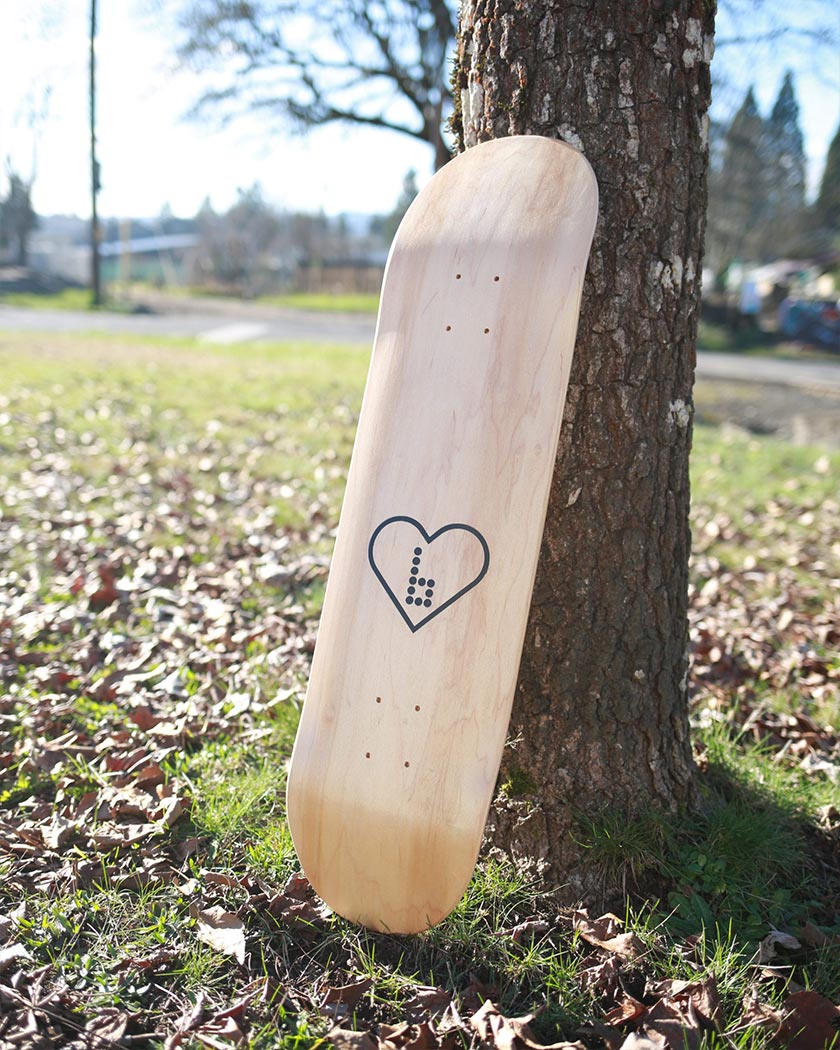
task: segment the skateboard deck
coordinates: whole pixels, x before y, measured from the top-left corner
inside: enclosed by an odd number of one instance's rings
[[[421,931],[445,917],[462,896],[474,868],[504,746],[529,611],[576,332],[582,284],[597,215],[597,183],[588,162],[573,148],[542,137],[504,138],[471,148],[440,169],[411,205],[397,232],[386,268],[374,346],[305,703],[290,765],[287,794],[288,820],[299,860],[315,891],[340,915],[375,929],[401,933]]]

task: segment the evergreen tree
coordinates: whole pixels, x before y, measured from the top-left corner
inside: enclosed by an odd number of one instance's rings
[[[839,125],[828,150],[825,166],[818,195],[813,208],[813,217],[817,228],[831,235],[840,235],[840,127]]]
[[[763,145],[766,194],[764,219],[759,240],[761,254],[766,258],[778,257],[796,250],[801,243],[805,224],[805,159],[803,138],[799,123],[799,107],[795,97],[792,74],[789,70],[785,75],[783,83],[764,130]]]
[[[39,223],[31,198],[32,182],[28,183],[10,168],[8,175],[8,191],[5,199],[0,200],[0,247],[13,246],[16,265],[26,266],[28,258],[28,246],[30,235]]]
[[[711,172],[708,237],[710,261],[716,270],[722,271],[735,259],[754,259],[758,257],[765,209],[765,159],[763,155],[764,123],[758,110],[753,90],[751,86],[742,104],[725,133],[720,166]]]
[[[418,192],[417,179],[417,172],[413,169],[409,169],[404,176],[401,193],[392,213],[384,219],[383,231],[388,241],[392,240],[398,226]]]

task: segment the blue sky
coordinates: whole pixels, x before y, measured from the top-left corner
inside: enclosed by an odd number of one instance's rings
[[[278,206],[304,210],[387,212],[394,206],[406,170],[418,169],[421,184],[430,173],[431,153],[422,143],[390,132],[332,126],[299,136],[280,124],[248,117],[224,129],[183,119],[197,93],[197,79],[173,69],[171,35],[164,35],[166,0],[100,0],[98,133],[103,186],[100,207],[104,215],[157,215],[166,204],[177,214],[193,215],[207,195],[219,210],[234,202],[237,189],[259,181],[267,198]],[[87,0],[0,0],[0,158],[8,158],[28,178],[35,156],[37,167],[33,196],[38,212],[89,214],[87,118]],[[752,81],[763,113],[771,107],[787,64],[794,67],[812,189],[820,177],[827,147],[840,119],[840,69],[796,39],[771,53],[760,45],[721,48],[715,60],[718,68],[716,115],[726,118]],[[826,4],[803,0],[798,10],[825,18]],[[726,21],[718,23],[720,37],[737,35],[744,27]]]

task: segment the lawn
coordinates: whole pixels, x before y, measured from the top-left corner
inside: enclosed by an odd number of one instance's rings
[[[377,314],[380,296],[375,293],[311,293],[301,292],[259,296],[255,301],[263,305],[271,305],[321,313],[358,313]],[[88,310],[91,306],[91,294],[87,288],[68,288],[57,292],[0,292],[0,305],[55,310]],[[149,292],[154,300],[161,295],[161,289],[137,283],[129,287],[127,295],[124,285],[106,286],[102,309],[124,311],[130,309],[133,303],[141,303]],[[217,299],[224,298],[235,301],[242,301],[240,296],[223,297],[217,292],[207,292],[197,288],[173,286],[166,289],[164,295],[169,298]]]
[[[89,289],[71,287],[55,292],[46,293],[42,292],[4,291],[0,294],[0,304],[11,306],[41,309],[76,310],[86,310],[91,308],[91,293]]]
[[[708,351],[731,353],[760,357],[772,357],[791,360],[818,360],[837,361],[837,354],[830,351],[827,347],[786,339],[773,332],[762,329],[750,328],[735,332],[726,324],[701,319],[698,331],[698,348]]]
[[[484,858],[459,909],[439,927],[417,938],[369,934],[327,913],[301,876],[284,820],[284,771],[304,690],[368,358],[362,349],[307,345],[214,347],[189,341],[0,333],[0,1044],[89,1046],[430,1048],[485,1045],[513,1050],[562,1040],[581,1046],[744,1047],[829,1045],[840,1013],[840,785],[839,454],[709,426],[695,428],[692,590],[693,724],[703,806],[690,817],[581,825],[580,835],[606,873],[625,877],[628,893],[611,919],[563,910],[499,859]]]

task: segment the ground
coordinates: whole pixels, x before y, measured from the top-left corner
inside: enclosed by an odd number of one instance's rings
[[[623,875],[627,891],[610,918],[559,910],[543,886],[528,884],[489,849],[454,916],[422,937],[371,935],[327,913],[300,874],[283,817],[285,767],[304,688],[367,362],[364,349],[297,344],[218,348],[188,340],[144,340],[111,335],[0,334],[0,1045],[351,1047],[503,1046],[512,1050],[561,1039],[585,1046],[823,1046],[835,1037],[840,997],[840,779],[838,453],[702,423],[695,431],[692,589],[693,723],[703,802],[699,813],[625,826],[609,813],[578,831],[606,876]],[[713,420],[712,401],[699,397],[699,415]]]

